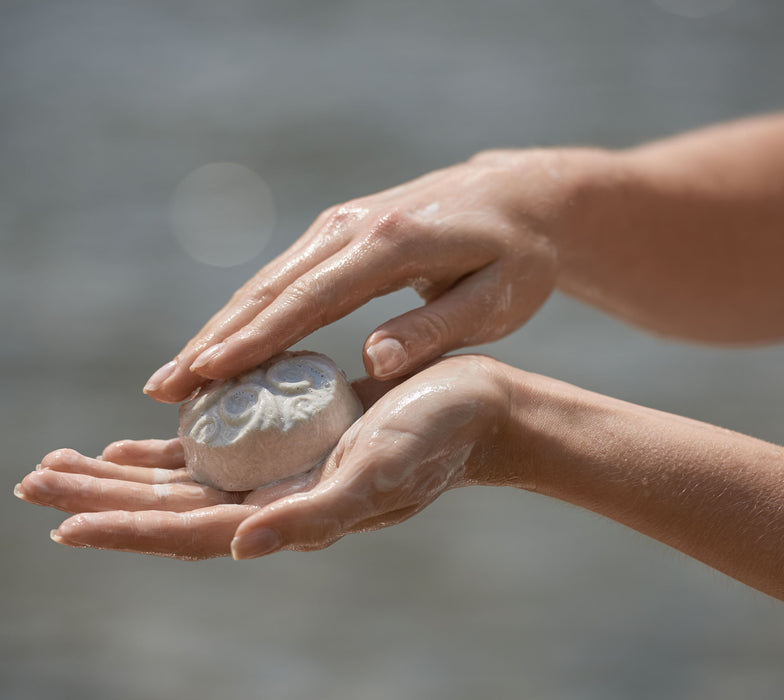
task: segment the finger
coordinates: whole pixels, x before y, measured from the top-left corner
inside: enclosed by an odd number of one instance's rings
[[[422,306],[388,321],[377,328],[366,340],[364,352],[364,362],[369,375],[381,380],[398,377],[410,372],[451,350],[471,344],[487,333],[503,311],[503,301],[497,299],[499,264],[493,263],[463,280],[440,296]]]
[[[209,320],[207,324],[187,343],[182,352],[178,354],[178,359],[183,367],[188,367],[204,348],[211,346],[242,327],[272,301],[292,281],[340,249],[345,244],[338,237],[325,235],[316,238],[315,231],[311,230],[305,234],[286,251],[266,265],[235,292],[229,302]]]
[[[148,484],[160,484],[192,481],[185,468],[171,468],[143,467],[124,464],[119,464],[103,459],[90,458],[70,449],[61,449],[49,454],[43,459],[39,469],[70,473],[101,478]]]
[[[190,371],[190,365],[205,349],[218,343],[245,326],[265,308],[293,281],[336,252],[346,244],[346,221],[352,217],[348,210],[341,215],[335,210],[329,210],[317,218],[308,230],[292,247],[265,266],[236,292],[231,299],[186,345],[176,358],[157,370],[150,378],[144,388],[145,393],[159,401],[171,403],[182,401],[204,382],[204,378]]]
[[[178,469],[185,466],[184,450],[179,439],[175,438],[168,440],[149,439],[145,440],[123,440],[112,443],[105,448],[102,454],[102,458],[117,464],[133,465],[141,467],[154,467],[164,469]]]
[[[374,298],[402,288],[421,273],[418,262],[411,263],[402,246],[393,240],[394,236],[384,238],[380,235],[370,237],[342,250],[293,282],[273,302],[241,330],[206,351],[192,365],[193,370],[209,378],[228,378],[273,356],[318,329],[343,317]],[[381,222],[379,226],[398,226]]]
[[[520,293],[515,280],[501,262],[494,262],[463,279],[450,289],[423,306],[401,315],[379,326],[366,340],[364,351],[364,363],[368,374],[380,380],[395,378],[411,373],[426,363],[454,349],[490,342],[506,335],[524,323],[541,305],[553,289],[554,270],[548,266],[534,267],[528,275],[523,274],[524,290]]]
[[[278,501],[251,516],[247,525],[243,522],[239,527],[231,544],[232,556],[236,559],[256,558],[280,549],[307,551],[324,548],[332,544],[346,534],[342,519],[350,517],[359,505],[350,503],[351,499],[337,495],[331,490],[318,489],[310,493],[298,494]]]
[[[334,483],[327,487],[281,500],[252,515],[239,526],[231,545],[232,556],[237,560],[259,557],[281,549],[308,551],[326,548],[347,534],[375,530],[402,522],[421,510],[426,504],[414,503],[386,511],[375,504],[374,494],[359,487],[349,488],[347,484],[339,485]]]
[[[369,465],[389,460],[389,451],[383,447],[376,450],[365,445],[363,450],[354,450],[360,439],[361,427],[356,423],[344,436],[323,467],[320,484],[311,490],[277,500],[251,516],[239,526],[232,542],[232,556],[236,559],[254,558],[281,549],[308,551],[325,548],[350,532],[357,531],[357,523],[368,524],[381,519],[385,512],[400,510],[415,504],[402,504],[378,487],[375,481],[377,474]]]
[[[32,503],[51,507],[71,513],[117,510],[164,510],[180,512],[226,503],[237,503],[245,494],[224,492],[191,482],[168,484],[147,484],[93,477],[44,469],[28,474],[17,488],[17,496]]]
[[[254,511],[254,507],[243,505],[218,505],[213,507],[180,513],[153,511],[130,512],[120,511],[81,514],[65,520],[51,535],[54,542],[75,547],[87,547],[144,553],[190,560],[195,560],[228,555],[230,551],[230,543],[237,526]]]
[[[432,394],[418,390],[410,393],[403,384],[388,395],[348,429],[325,464],[322,473],[324,480],[313,490],[276,501],[242,523],[232,543],[232,554],[236,559],[253,558],[280,549],[312,550],[326,547],[348,533],[377,528],[403,520],[422,509],[446,489],[456,485],[475,443],[474,439],[447,450],[434,447],[433,440],[418,430],[426,414],[432,414]],[[439,423],[452,432],[465,427],[479,409],[472,403],[466,411],[460,400],[453,410],[435,411],[435,424],[429,434],[439,434]],[[425,380],[424,385],[436,392],[455,392],[450,383],[432,384]]]

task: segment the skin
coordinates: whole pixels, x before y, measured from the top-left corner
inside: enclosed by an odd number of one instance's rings
[[[71,450],[58,450],[44,457],[40,466],[17,486],[15,495],[30,502],[78,514],[62,523],[51,537],[62,544],[142,552],[186,559],[198,559],[233,554],[237,559],[257,555],[259,537],[267,536],[265,514],[273,514],[278,548],[305,550],[323,548],[348,533],[377,529],[408,519],[447,489],[476,482],[493,447],[491,437],[498,434],[497,415],[506,405],[504,390],[486,368],[490,358],[468,357],[443,359],[395,388],[370,379],[354,383],[367,411],[344,435],[325,464],[313,471],[251,492],[227,493],[194,483],[187,475],[180,440],[125,440],[109,445],[98,460]]]
[[[485,151],[466,162],[424,176],[406,184],[326,210],[297,243],[251,278],[174,359],[153,375],[144,390],[158,401],[180,402],[207,379],[229,377],[264,360],[375,297],[406,286],[412,286],[427,303],[378,327],[364,343],[364,360],[369,375],[381,379],[403,376],[452,349],[499,339],[527,321],[556,287],[627,321],[660,334],[704,342],[747,343],[784,338],[784,279],[778,263],[784,256],[781,222],[784,218],[784,116],[776,115],[723,125],[620,152],[585,149]]]
[[[16,489],[21,498],[76,513],[52,535],[64,544],[122,549],[191,558],[229,554],[245,559],[281,549],[318,549],[349,533],[391,525],[415,514],[446,489],[469,484],[506,485],[536,491],[594,510],[666,543],[762,591],[783,599],[784,453],[781,447],[691,420],[622,402],[476,356],[451,357],[425,365],[449,350],[499,338],[528,320],[555,287],[654,333],[711,343],[759,343],[784,338],[784,229],[784,115],[773,115],[710,128],[620,152],[586,149],[491,151],[380,194],[355,200],[323,213],[299,242],[253,277],[171,362],[153,375],[145,390],[156,400],[179,402],[208,378],[227,377],[258,363],[376,296],[410,284],[426,304],[378,327],[364,343],[364,359],[370,378],[358,385],[368,412],[347,432],[320,471],[247,494],[225,494],[183,481],[181,452],[177,441],[120,442],[106,448],[103,464],[71,452],[56,451]]]
[[[784,448],[717,427],[599,395],[556,380],[515,369],[487,357],[467,355],[443,358],[387,392],[372,406],[368,405],[384,387],[369,380],[362,391],[368,410],[344,435],[326,463],[314,472],[244,494],[225,493],[189,481],[179,440],[122,441],[108,446],[99,461],[66,449],[53,452],[16,489],[23,499],[74,513],[52,535],[61,544],[133,551],[190,559],[229,555],[246,559],[282,549],[309,550],[324,548],[346,535],[393,525],[419,512],[447,489],[474,484],[515,487],[539,492],[601,513],[672,546],[764,592],[784,600]]]

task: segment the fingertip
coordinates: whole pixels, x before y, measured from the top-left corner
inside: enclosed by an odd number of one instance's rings
[[[257,528],[244,535],[235,535],[230,544],[232,558],[235,560],[242,560],[256,558],[269,554],[280,548],[281,544],[280,536],[277,531],[270,528]]]
[[[383,380],[401,375],[408,369],[409,353],[404,344],[398,339],[391,337],[381,337],[374,334],[369,337],[365,347],[366,367],[368,373],[376,379]]]
[[[156,393],[165,382],[176,372],[178,365],[176,359],[173,359],[155,371],[150,377],[143,388],[143,393],[150,395]]]
[[[72,546],[86,546],[86,542],[81,541],[86,538],[79,534],[84,532],[83,527],[90,522],[93,513],[79,513],[68,518],[62,522],[58,528],[50,532],[50,538],[57,543]]]
[[[144,391],[143,393],[159,403],[169,404],[178,403],[181,401],[180,396],[182,392],[175,392],[168,387],[160,387],[153,391]]]
[[[153,399],[161,403],[170,404],[180,403],[188,399],[205,381],[204,377],[195,375],[187,370],[180,368],[177,374],[172,376],[163,384],[153,392],[144,392]]]
[[[257,366],[282,349],[273,347],[271,353],[269,347],[253,337],[235,336],[207,349],[192,362],[188,369],[195,379],[199,379],[202,384],[206,381],[227,379],[233,377],[242,372]]]
[[[44,456],[41,463],[36,467],[36,471],[41,472],[50,470],[57,471],[68,471],[70,466],[81,461],[83,457],[80,453],[70,448],[61,448],[51,452]]]
[[[207,348],[198,355],[189,367],[189,371],[198,373],[209,365],[213,364],[224,352],[226,348],[226,342],[222,342]]]
[[[132,443],[132,441],[128,439],[122,439],[114,441],[106,446],[98,458],[104,460],[112,461],[124,454]]]
[[[181,402],[199,386],[203,383],[203,378],[196,376],[183,363],[183,358],[179,356],[154,372],[144,387],[143,393],[156,401],[169,404]]]
[[[51,530],[49,534],[51,540],[58,544],[71,547],[85,547],[86,545],[70,537],[67,531],[69,530],[73,530],[73,527],[69,527],[74,519],[80,517],[75,515],[75,518],[70,518],[60,524],[59,528]]]

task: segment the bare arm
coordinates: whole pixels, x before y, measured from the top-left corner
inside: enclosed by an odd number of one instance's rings
[[[510,471],[487,475],[489,480],[524,487],[594,511],[667,544],[751,586],[784,600],[784,448],[718,427],[599,395],[558,381],[507,367],[512,407],[507,443],[508,457],[498,462]]]
[[[379,380],[403,376],[450,350],[495,340],[516,329],[531,317],[555,286],[624,319],[658,333],[711,342],[753,342],[784,338],[784,232],[784,114],[720,126],[620,152],[582,148],[491,151],[386,191],[325,211],[298,242],[249,280],[172,361],[154,373],[145,389],[156,400],[178,402],[208,378],[228,377],[253,366],[376,297],[408,285],[417,290],[426,304],[382,323],[364,342],[364,360],[369,374]]]
[[[618,153],[596,153],[593,165],[589,154],[577,171],[581,181],[570,221],[555,234],[559,257],[558,284],[564,291],[654,332],[698,341],[728,343],[768,341],[784,337],[784,114],[713,127]]]
[[[187,558],[232,555],[245,560],[282,549],[309,550],[323,548],[347,534],[389,526],[416,514],[445,490],[471,484],[517,487],[545,494],[597,512],[659,540],[767,594],[784,599],[784,449],[741,434],[586,391],[566,383],[518,370],[486,357],[461,356],[442,359],[392,389],[370,381],[357,385],[369,410],[345,435],[321,469],[247,494],[228,494],[194,484],[184,472],[180,441],[125,441],[109,446],[100,461],[64,449],[53,453],[15,489],[19,498],[75,513],[52,536],[63,544],[135,551]]]

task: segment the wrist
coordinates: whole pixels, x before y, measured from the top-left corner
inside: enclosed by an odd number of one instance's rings
[[[476,426],[476,431],[479,441],[465,479],[465,483],[489,486],[508,486],[535,491],[540,483],[541,454],[545,452],[543,446],[548,440],[548,424],[555,420],[545,418],[554,409],[547,401],[547,389],[542,385],[548,382],[560,383],[516,369],[489,356],[471,355],[454,358],[462,362],[471,362],[473,372],[478,369],[482,376],[481,382],[474,373],[471,382],[482,405],[481,417]],[[470,368],[466,365],[460,368],[465,377]]]
[[[493,149],[479,152],[468,161],[471,166],[496,175],[501,182],[496,190],[508,194],[507,205],[521,224],[545,235],[557,245],[566,244],[573,230],[579,230],[586,217],[597,210],[597,206],[617,184],[622,162],[617,152],[593,147],[560,147],[553,148]]]
[[[625,209],[622,205],[630,188],[632,169],[628,160],[621,152],[589,147],[564,147],[497,150],[482,151],[468,161],[471,166],[481,169],[496,182],[493,191],[501,193],[500,206],[517,230],[535,234],[547,240],[557,260],[559,285],[569,286],[572,278],[581,279],[590,257],[585,255],[586,247],[592,247],[609,229],[616,230],[624,224],[615,213]]]
[[[466,354],[445,357],[432,363],[455,380],[455,389],[452,393],[460,407],[472,415],[472,420],[461,429],[461,440],[472,443],[471,453],[459,481],[453,486],[480,485],[492,486],[509,485],[517,486],[520,479],[514,472],[513,459],[517,443],[511,444],[510,439],[513,433],[509,426],[511,393],[507,371],[512,369],[492,357],[478,354]]]
[[[624,209],[621,205],[628,190],[630,171],[627,163],[619,152],[596,148],[566,148],[553,151],[552,174],[563,182],[563,198],[559,217],[553,229],[551,239],[557,251],[561,264],[560,277],[568,276],[573,269],[579,269],[583,261],[582,250],[610,228],[614,230],[618,228],[619,222],[613,220],[615,213]]]
[[[607,409],[600,404],[606,398],[562,381],[525,371],[499,363],[502,380],[506,391],[507,413],[497,442],[503,449],[497,462],[496,485],[506,485],[558,497],[569,485],[574,476],[574,470],[583,458],[582,452],[590,438],[593,424]]]

